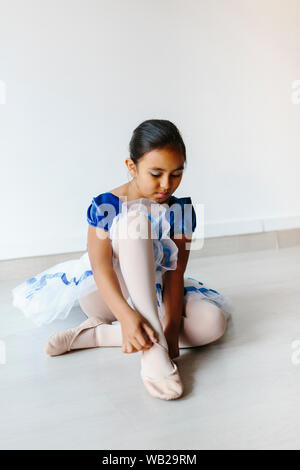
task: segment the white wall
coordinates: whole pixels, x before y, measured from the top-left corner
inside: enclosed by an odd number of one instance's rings
[[[0,106],[1,204],[1,240],[0,259],[84,250],[86,241],[86,210],[93,196],[129,181],[125,160],[128,156],[128,145],[133,129],[143,120],[152,118],[169,119],[180,128],[187,147],[187,170],[176,196],[191,196],[193,201],[205,204],[205,236],[215,236],[300,226],[299,139],[300,105],[292,102],[292,83],[300,78],[299,0],[0,0],[0,79],[6,87],[6,98]]]

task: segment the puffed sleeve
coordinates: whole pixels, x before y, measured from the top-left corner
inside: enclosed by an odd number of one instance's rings
[[[184,197],[182,198],[177,198],[170,208],[171,209],[170,220],[170,237],[172,237],[176,234],[181,234],[192,235],[196,227],[196,215],[194,207],[192,203],[191,197]]]
[[[194,232],[197,224],[196,218],[196,214],[193,204],[192,207],[192,232]]]
[[[87,210],[87,221],[89,225],[100,228],[104,229],[105,231],[109,231],[113,221],[114,217],[118,214],[119,210],[119,206],[117,198],[112,197],[111,193],[104,193],[93,198],[91,203]]]

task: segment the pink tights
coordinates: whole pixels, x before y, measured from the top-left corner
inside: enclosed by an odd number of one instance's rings
[[[130,238],[119,237],[119,231],[124,222],[124,218],[118,222],[116,233],[112,241],[112,248],[118,261],[115,269],[123,295],[126,299],[130,296],[136,309],[149,321],[155,331],[160,342],[166,346],[166,341],[158,313],[155,286],[155,270],[152,238]],[[216,305],[205,300],[193,297],[186,293],[184,300],[184,306],[179,337],[179,348],[186,348],[204,345],[215,341],[224,334],[227,321],[224,312]],[[99,290],[79,299],[80,306],[88,317],[96,317],[107,323],[85,331],[85,335],[80,335],[73,347],[117,346],[122,347],[122,337],[121,326],[114,314],[110,311]],[[150,223],[147,217],[142,217],[142,223],[149,228]],[[139,215],[135,212],[131,212],[126,216],[133,219]]]

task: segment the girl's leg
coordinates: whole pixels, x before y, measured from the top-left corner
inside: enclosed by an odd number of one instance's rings
[[[116,271],[124,297],[130,295],[135,309],[147,319],[155,331],[160,344],[168,348],[167,342],[159,319],[155,286],[155,270],[153,244],[151,237],[151,224],[147,217],[137,212],[130,212],[127,216],[122,218],[118,223],[112,245],[113,249],[118,260],[120,269]],[[122,346],[121,324],[109,325],[103,324],[82,332],[73,342],[72,349],[100,346]],[[174,370],[168,354],[164,349],[154,344],[150,349],[142,352],[142,367],[144,375],[155,378],[166,376]],[[89,316],[96,316],[101,319],[111,321],[117,320],[108,308],[98,290],[96,294],[92,294],[79,300],[82,309]],[[146,238],[133,238],[128,235],[127,229],[132,234],[134,225],[139,226],[142,233],[146,234]]]
[[[184,317],[183,315],[179,337],[179,348],[187,348],[205,345],[215,341],[224,335],[227,325],[227,320],[225,315],[220,308],[202,299],[194,299],[190,300],[186,299],[185,304]],[[95,347],[100,346],[105,347],[122,347],[122,334],[120,322],[116,324],[103,324],[91,329],[85,331],[80,334],[73,344],[73,348]],[[109,323],[116,320],[114,316],[109,310],[105,310],[107,304],[104,304],[104,308],[100,312],[100,306],[103,306],[104,299],[100,296],[90,294],[84,305],[83,310],[88,316],[96,316],[106,322]]]
[[[113,324],[111,323],[118,320],[107,305],[99,289],[83,297],[79,298],[79,303],[81,308],[87,317],[95,317],[104,322],[104,323],[93,328],[90,328],[81,332],[73,342],[71,349],[78,349],[96,347],[116,347],[114,346],[121,347],[123,343],[122,338],[121,323]],[[127,289],[121,272],[118,265],[115,269],[124,298],[128,298],[129,294]]]
[[[187,295],[186,299],[184,299],[184,315],[182,316],[182,320],[179,338],[179,348],[186,348],[200,346],[213,342],[222,336],[226,329],[227,319],[223,311],[215,304],[204,299],[197,299],[194,297],[191,298]]]
[[[141,361],[143,375],[153,378],[163,377],[173,372],[174,367],[168,353],[168,347],[167,343],[158,314],[157,301],[155,285],[155,279],[156,281],[153,242],[151,235],[151,223],[146,215],[134,211],[129,213],[119,221],[116,232],[117,234],[113,242],[113,247],[120,264],[120,269],[130,296],[134,307],[150,324],[154,330],[158,339],[159,345],[153,344],[151,348],[142,352]],[[140,229],[141,235],[133,228]],[[166,349],[160,347],[163,345]]]
[[[218,306],[201,298],[190,297],[188,293],[184,300],[184,310],[179,337],[179,348],[185,348],[201,346],[215,341],[223,335],[226,329],[227,321],[225,314]],[[95,347],[100,346],[105,347],[122,346],[122,334],[120,322],[115,324],[103,324],[82,332],[73,343],[73,348]],[[88,317],[93,316],[99,318],[107,323],[110,323],[117,320],[106,304],[99,290],[98,290],[79,300],[82,309]],[[129,294],[126,288],[119,266],[117,266],[116,271],[122,290],[127,299]]]
[[[94,317],[98,318],[106,323],[110,323],[118,320],[115,316],[111,311],[107,305],[99,289],[83,297],[79,298],[79,303],[81,308],[85,314],[89,317]],[[114,268],[118,279],[123,296],[126,300],[129,296],[128,290],[127,288],[118,263]],[[118,242],[113,239],[113,248],[118,257]]]
[[[81,308],[87,317],[95,317],[105,322],[106,323],[110,323],[116,320],[115,316],[113,314],[105,302],[101,293],[99,289],[85,296],[78,299]]]
[[[218,306],[201,298],[190,297],[188,294],[184,300],[184,310],[179,337],[179,348],[185,348],[201,346],[215,341],[223,335],[226,329],[227,321],[225,314]],[[100,346],[105,347],[122,346],[122,333],[120,323],[111,324],[116,318],[107,306],[99,290],[98,290],[79,300],[82,309],[88,317],[96,317],[109,324],[103,324],[82,332],[76,339],[73,344],[73,348],[94,347]],[[124,295],[128,298],[128,294],[119,267],[117,267],[116,272]]]
[[[120,324],[111,324],[112,322],[117,320],[113,313],[110,310],[104,300],[99,290],[98,290],[79,299],[79,303],[83,311],[89,318],[94,317],[105,322],[102,324],[82,331],[75,339],[70,349],[77,349],[108,346],[112,347],[117,346],[117,347],[122,346],[122,333]]]
[[[118,320],[107,305],[99,289],[78,299],[81,308],[87,317],[95,317],[104,322],[105,323],[81,332],[73,342],[71,349],[77,349],[97,347],[122,347],[123,344],[121,327],[120,323],[113,324],[111,323]],[[124,279],[121,272],[119,264],[114,268],[117,275],[121,289],[124,298],[127,299],[129,295]],[[118,243],[114,239],[114,248],[118,254]]]

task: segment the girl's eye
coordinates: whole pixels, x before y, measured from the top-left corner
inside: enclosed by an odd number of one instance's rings
[[[160,174],[155,174],[151,173],[151,175],[154,177],[158,177],[162,175]],[[173,177],[180,177],[181,175],[181,173],[177,175],[170,175]]]

